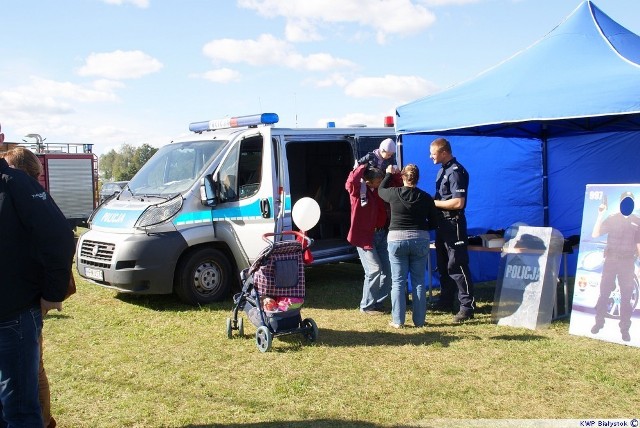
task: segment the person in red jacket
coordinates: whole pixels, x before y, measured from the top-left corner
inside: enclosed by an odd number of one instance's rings
[[[360,305],[360,311],[368,315],[385,314],[383,302],[389,296],[391,285],[389,257],[387,249],[388,215],[386,203],[378,196],[377,189],[385,174],[383,170],[363,164],[357,166],[348,176],[345,185],[350,197],[351,213],[351,225],[347,237],[348,242],[356,247],[364,270],[363,296]],[[368,203],[364,205],[361,204],[361,180],[365,181]]]

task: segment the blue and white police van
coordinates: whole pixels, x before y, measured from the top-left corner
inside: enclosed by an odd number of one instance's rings
[[[297,129],[274,127],[278,120],[277,113],[262,114],[191,123],[191,133],[164,146],[141,168],[119,195],[106,201],[95,210],[90,219],[90,228],[79,240],[76,255],[76,266],[81,276],[99,285],[126,293],[149,294],[166,294],[174,292],[184,302],[194,305],[222,300],[239,284],[239,271],[249,266],[265,246],[261,235],[295,229],[291,219],[291,208],[299,198],[310,197],[317,201],[321,209],[320,221],[307,234],[315,240],[312,249],[315,265],[357,258],[357,252],[345,241],[350,224],[350,202],[344,184],[355,160],[377,147],[383,139],[395,136],[393,127],[369,128],[365,127]]]

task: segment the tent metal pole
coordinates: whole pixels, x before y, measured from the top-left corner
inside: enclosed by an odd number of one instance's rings
[[[541,137],[542,165],[542,182],[543,212],[543,216],[544,226],[547,227],[549,226],[549,207],[548,184],[548,149],[547,145],[548,141],[548,132],[547,125],[544,123],[542,123]]]

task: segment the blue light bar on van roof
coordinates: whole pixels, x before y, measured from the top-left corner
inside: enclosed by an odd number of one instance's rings
[[[278,115],[274,113],[265,113],[261,114],[242,116],[230,118],[216,119],[208,121],[194,122],[189,125],[189,130],[195,132],[200,132],[228,128],[251,126],[275,124],[279,121]]]

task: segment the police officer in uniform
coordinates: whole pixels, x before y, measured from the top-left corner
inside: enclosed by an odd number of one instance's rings
[[[460,305],[459,312],[454,316],[453,321],[459,323],[474,317],[475,304],[472,280],[468,265],[468,250],[467,223],[464,211],[466,205],[469,176],[465,168],[453,157],[450,143],[445,138],[438,138],[430,144],[430,157],[435,164],[442,164],[441,168],[437,175],[434,202],[440,212],[438,228],[436,232],[436,244],[437,266],[440,274],[441,292],[438,309],[445,311],[452,311],[456,292]]]
[[[599,210],[592,234],[594,238],[608,233],[607,243],[604,253],[604,260],[601,277],[599,297],[595,307],[596,312],[594,325],[591,330],[591,334],[597,334],[604,326],[611,292],[615,290],[617,280],[620,292],[619,325],[622,340],[626,342],[630,341],[630,335],[631,317],[633,310],[631,302],[634,288],[635,276],[635,262],[638,252],[638,245],[640,241],[640,218],[632,213],[634,195],[630,192],[624,192],[621,196],[620,211],[604,218],[607,207],[604,203],[599,206]],[[630,203],[629,209],[625,210],[625,204]]]

